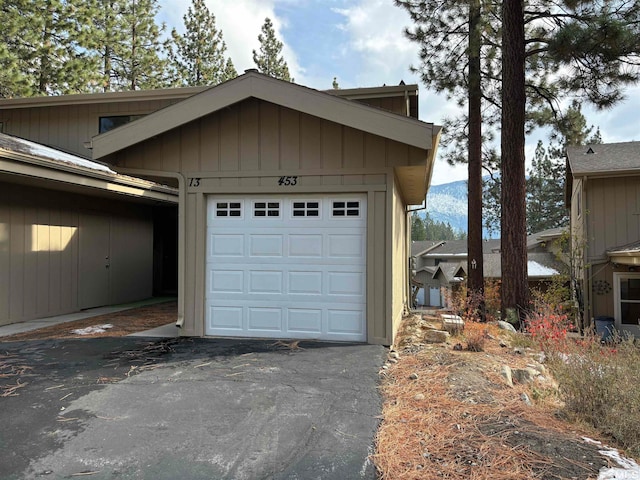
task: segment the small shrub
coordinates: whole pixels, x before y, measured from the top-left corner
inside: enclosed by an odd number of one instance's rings
[[[498,327],[484,323],[480,323],[471,321],[465,324],[464,331],[464,337],[466,341],[466,350],[474,352],[480,352],[484,351],[485,343],[487,339],[491,337],[490,329],[494,329],[493,334]]]
[[[533,341],[537,343],[547,354],[562,350],[566,347],[567,337],[568,333],[573,327],[568,317],[563,311],[562,306],[553,306],[548,304],[538,303],[535,311],[528,313],[525,323],[525,328],[530,335]]]
[[[447,302],[453,312],[458,315],[466,321],[478,321],[480,317],[480,307],[484,301],[485,320],[488,322],[498,320],[500,308],[500,281],[487,280],[484,285],[484,296],[475,291],[471,294],[468,293],[466,282],[462,284],[448,295]]]
[[[485,340],[486,340],[484,334],[478,332],[474,332],[474,333],[466,337],[467,346],[467,350],[473,352],[484,352]]]
[[[560,396],[564,400],[567,413],[574,417],[590,424],[617,440],[631,455],[640,456],[640,387],[640,350],[631,338],[618,338],[615,344],[602,345],[598,336],[588,336],[581,340],[564,342],[563,349],[557,349],[548,356],[548,364],[559,385]]]
[[[513,347],[526,348],[531,348],[537,345],[535,340],[531,336],[531,335],[519,332],[506,332],[506,335],[508,335],[509,341],[509,345]]]

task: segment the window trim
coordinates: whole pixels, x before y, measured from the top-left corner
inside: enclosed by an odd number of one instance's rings
[[[133,113],[126,114],[106,115],[98,115],[98,134],[103,134],[125,125],[146,116],[146,114],[140,113],[137,114]],[[125,123],[106,130],[102,130],[102,119],[110,119],[112,118],[129,118],[129,121]]]
[[[621,306],[622,304],[620,282],[622,280],[631,278],[640,280],[640,272],[613,272],[613,294],[614,312],[615,324],[618,328],[622,326],[631,327],[637,326],[637,324],[622,324],[622,310]],[[624,303],[636,303],[640,304],[640,300],[627,301]]]
[[[265,219],[278,219],[282,218],[283,212],[283,201],[280,199],[255,199],[251,201],[251,218],[260,220]],[[264,215],[257,215],[257,209],[262,212],[264,212]],[[264,207],[257,207],[258,203],[264,204]],[[277,212],[277,215],[272,215],[271,212]],[[277,204],[277,206],[269,206],[272,204]]]
[[[322,199],[314,198],[304,199],[300,199],[296,198],[291,200],[289,214],[291,219],[298,220],[305,219],[318,220],[323,218],[323,203]],[[295,207],[296,203],[304,203],[304,207]],[[309,211],[316,211],[318,215],[308,215]],[[304,213],[304,215],[296,215],[295,212],[300,211]],[[309,203],[314,203],[318,206],[310,206]]]
[[[227,219],[240,220],[244,218],[245,211],[245,207],[243,199],[230,199],[223,201],[217,201],[214,205],[214,211],[213,213],[214,219]],[[240,215],[231,215],[232,210],[234,212],[238,211]],[[231,204],[235,204],[239,204],[239,207],[232,207]],[[224,211],[226,213],[224,215],[220,215],[219,213]],[[221,204],[225,204],[227,206],[218,206]]]
[[[330,200],[331,219],[347,219],[362,218],[362,202],[360,199],[348,198],[334,198]],[[341,214],[336,214],[337,210],[343,213]],[[351,212],[357,212],[357,215],[351,214]],[[336,206],[336,204],[342,204],[342,206]],[[348,205],[354,203],[358,205]]]

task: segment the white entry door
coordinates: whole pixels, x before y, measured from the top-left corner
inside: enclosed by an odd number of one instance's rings
[[[366,195],[330,195],[245,196],[214,195],[208,198],[207,213],[206,303],[206,335],[225,336],[319,339],[345,341],[366,341]]]

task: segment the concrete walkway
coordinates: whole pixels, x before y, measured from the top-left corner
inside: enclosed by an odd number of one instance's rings
[[[31,320],[24,322],[0,326],[0,337],[2,337],[35,330],[55,325],[118,312],[126,310],[170,301],[174,297],[157,297],[131,303],[112,306],[99,307],[68,314]],[[132,334],[132,336],[164,337],[177,337],[179,332],[177,327],[172,322],[171,324],[145,331]]]

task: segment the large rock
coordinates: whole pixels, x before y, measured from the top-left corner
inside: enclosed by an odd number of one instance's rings
[[[507,365],[504,365],[501,370],[501,374],[505,380],[505,382],[508,386],[513,387],[512,372],[511,368]]]
[[[513,379],[522,384],[526,384],[532,382],[540,373],[536,370],[532,368],[526,368],[522,369],[516,369],[512,370]]]
[[[450,336],[448,332],[440,330],[426,330],[424,333],[424,339],[423,337],[424,342],[429,343],[446,343]]]
[[[507,322],[503,321],[498,321],[497,324],[499,328],[505,330],[510,331],[515,333],[517,331],[513,325]]]

